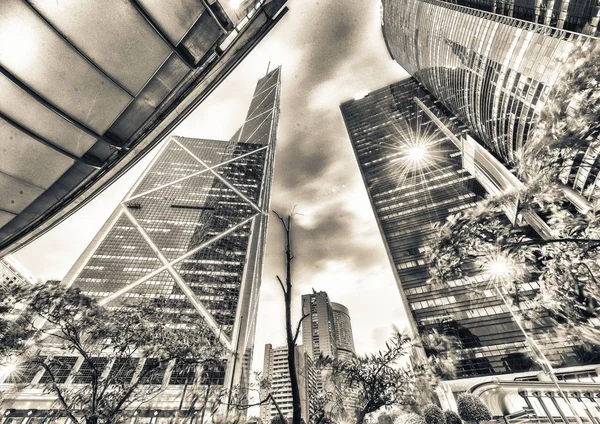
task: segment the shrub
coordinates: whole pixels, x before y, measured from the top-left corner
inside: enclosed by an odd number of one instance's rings
[[[444,413],[446,421],[446,424],[462,424],[462,420],[456,412],[448,410],[447,409]]]
[[[414,413],[409,413],[407,414],[403,414],[397,417],[394,423],[395,424],[426,424],[424,418]]]
[[[438,406],[431,404],[426,406],[423,410],[423,417],[426,423],[427,424],[446,424],[446,419],[444,413]]]
[[[465,393],[458,396],[457,401],[458,412],[461,418],[465,421],[472,421],[477,422],[491,419],[491,415],[489,410],[485,404],[476,396],[472,394]]]

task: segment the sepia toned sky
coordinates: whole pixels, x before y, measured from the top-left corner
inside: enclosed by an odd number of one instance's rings
[[[271,208],[285,214],[294,209],[293,245],[295,257],[293,276],[296,304],[293,311],[296,319],[300,316],[300,295],[315,289],[328,291],[331,300],[346,305],[350,311],[357,350],[361,353],[377,350],[391,334],[393,324],[403,328],[406,321],[396,285],[343,122],[338,105],[362,91],[372,91],[407,77],[406,72],[389,57],[381,32],[378,0],[288,0],[289,12],[246,59],[192,115],[175,130],[174,134],[199,138],[228,139],[242,123],[257,80],[264,75],[270,62],[271,69],[282,64],[282,98]],[[15,257],[39,279],[62,279],[151,159],[152,153],[122,178],[72,217],[17,253]],[[263,277],[255,347],[254,368],[261,370],[264,344],[282,345],[285,340],[283,324],[283,298],[275,275],[284,276],[283,239],[279,223],[271,216]]]

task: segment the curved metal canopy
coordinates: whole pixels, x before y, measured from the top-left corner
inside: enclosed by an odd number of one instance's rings
[[[0,4],[0,257],[22,246],[54,226],[98,193],[140,159],[219,84],[287,11],[284,0],[110,0],[2,0]]]

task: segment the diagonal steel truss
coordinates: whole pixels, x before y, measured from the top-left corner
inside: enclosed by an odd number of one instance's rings
[[[202,169],[183,177],[135,195],[133,191],[120,203],[120,214],[124,215],[142,237],[161,263],[160,267],[99,301],[100,305],[107,305],[166,270],[189,301],[225,347],[230,350],[234,350],[234,343],[221,329],[215,319],[174,267],[178,263],[190,257],[199,251],[215,243],[230,234],[247,225],[251,225],[254,220],[268,214],[268,205],[257,205],[215,170],[221,167],[265,150],[268,156],[271,145],[265,146],[229,159],[212,166],[210,166],[177,140],[174,136],[166,143],[175,143],[192,157],[201,165]],[[127,209],[127,203],[131,201],[177,184],[204,173],[210,173],[224,184],[242,200],[254,209],[256,213],[239,223],[172,260],[167,258],[131,212]],[[273,113],[273,108],[267,112]]]

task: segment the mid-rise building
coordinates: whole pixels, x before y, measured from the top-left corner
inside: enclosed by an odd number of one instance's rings
[[[221,368],[210,372],[210,384],[228,389],[246,386],[253,350],[255,325],[266,235],[280,99],[280,67],[258,81],[244,124],[229,141],[199,139],[173,136],[163,144],[158,154],[63,280],[64,286],[77,288],[106,307],[134,307],[155,298],[165,301],[165,321],[176,324],[182,315],[202,321],[212,329],[215,339],[222,343],[228,353]],[[3,407],[10,408],[10,417],[27,417],[30,410],[35,409],[35,416],[43,416],[53,403],[50,396],[40,396],[40,381],[44,381],[43,371],[30,375],[30,388],[4,398]],[[174,363],[153,380],[167,386],[170,400],[176,394],[185,395],[184,381],[171,373],[178,365]],[[70,352],[62,352],[63,364],[71,364],[62,371],[65,382],[77,380],[82,360]],[[180,403],[162,399],[160,395],[143,405],[165,416],[177,409]],[[144,409],[135,416],[143,420]],[[144,362],[153,358],[139,358]]]
[[[273,348],[271,344],[266,344],[264,353],[263,376],[269,383],[269,387],[261,390],[261,399],[266,399],[270,393],[277,405],[272,402],[263,403],[260,408],[260,417],[263,424],[270,424],[271,420],[279,416],[278,408],[282,415],[287,418],[292,418],[293,407],[288,359],[288,352],[287,347]],[[309,422],[313,412],[313,405],[311,398],[315,395],[317,388],[317,376],[313,361],[309,354],[303,350],[301,346],[295,346],[296,371],[300,394],[302,417],[305,423]]]
[[[418,81],[455,116],[465,124],[473,135],[508,166],[512,166],[535,129],[535,125],[559,78],[571,69],[576,60],[575,51],[580,48],[588,48],[597,42],[599,3],[595,0],[544,0],[535,2],[482,0],[384,0],[382,7],[383,34],[391,56]],[[599,183],[598,174],[600,159],[597,149],[583,147],[570,166],[563,181],[588,197],[595,195],[592,189]]]
[[[24,268],[15,258],[10,255],[0,260],[0,285],[5,285],[13,283],[32,285],[36,283],[36,280],[29,271]]]
[[[475,264],[467,269],[462,277],[444,284],[429,283],[428,252],[439,226],[448,216],[470,207],[486,193],[504,189],[515,178],[488,152],[476,142],[472,133],[415,79],[410,78],[368,94],[363,98],[346,102],[340,106],[347,129],[399,289],[413,335],[428,335],[435,330],[456,340],[459,348],[454,362],[458,379],[443,386],[451,393],[441,393],[443,403],[451,407],[454,393],[465,391],[477,383],[493,381],[510,381],[507,387],[519,378],[539,379],[540,367],[531,357],[525,338],[503,300],[489,283],[491,277]],[[594,364],[598,358],[587,356],[577,343],[567,336],[550,338],[545,336],[549,321],[528,330],[531,336],[538,341],[548,359],[561,367],[560,373],[578,372],[596,375]],[[496,415],[505,415],[527,405],[517,394],[517,400],[505,395],[495,408],[505,408]],[[525,218],[534,231],[546,231],[534,214]],[[532,294],[536,289],[535,284],[524,282],[522,286],[523,295]],[[557,394],[555,388],[546,393]],[[548,397],[543,402],[555,402]]]

